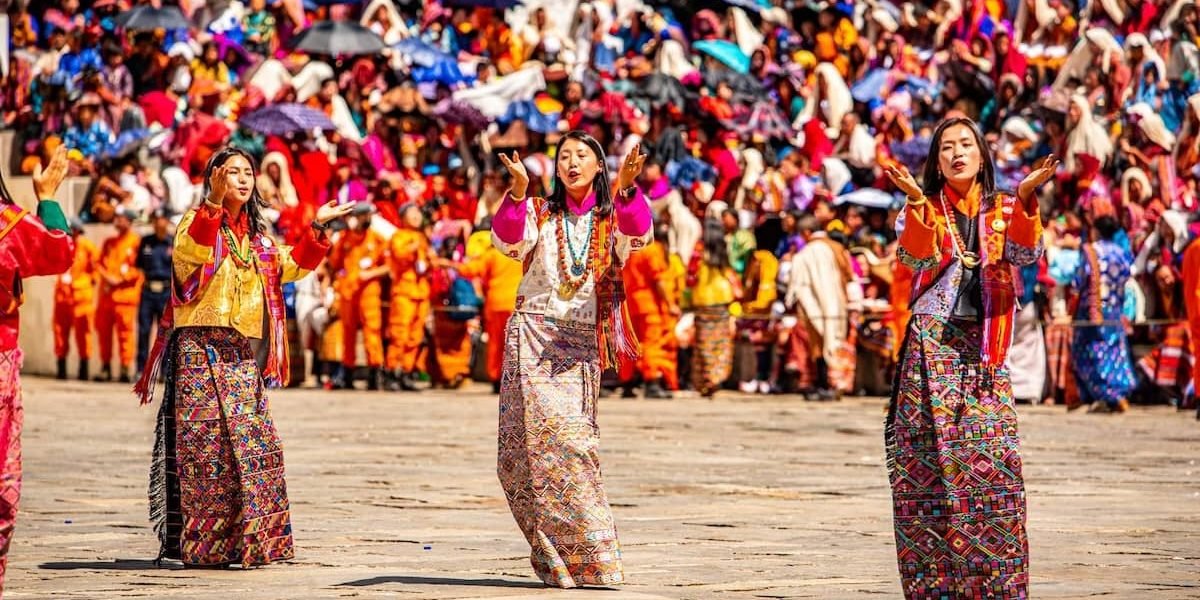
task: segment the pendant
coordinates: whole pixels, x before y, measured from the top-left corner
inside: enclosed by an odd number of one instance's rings
[[[565,299],[571,299],[574,295],[575,291],[573,290],[569,284],[565,282],[559,285],[558,292],[559,296]]]
[[[585,265],[581,264],[574,264],[570,270],[572,276],[576,277],[580,277],[584,275],[585,271]]]
[[[975,253],[971,252],[965,252],[961,258],[962,263],[969,269],[975,268],[979,263],[979,258]]]
[[[1005,231],[1007,227],[1007,223],[1003,220],[998,218],[993,220],[991,224],[992,228],[995,232],[1001,233]]]

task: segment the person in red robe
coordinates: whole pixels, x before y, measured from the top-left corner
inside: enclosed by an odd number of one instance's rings
[[[3,590],[3,579],[21,491],[21,449],[20,442],[23,414],[19,373],[23,356],[18,344],[19,326],[19,308],[23,300],[21,280],[26,277],[58,275],[71,268],[74,257],[74,243],[66,217],[54,198],[68,170],[67,149],[60,145],[45,171],[38,165],[33,176],[34,190],[39,200],[35,216],[15,203],[0,178],[0,595]]]

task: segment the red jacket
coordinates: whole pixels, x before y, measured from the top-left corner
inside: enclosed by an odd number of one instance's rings
[[[18,346],[19,322],[19,306],[23,299],[21,292],[21,279],[26,277],[56,275],[66,271],[72,266],[74,255],[74,241],[65,231],[47,229],[41,220],[29,214],[21,216],[22,208],[9,203],[0,209],[0,231],[9,230],[0,240],[0,351],[15,350]]]

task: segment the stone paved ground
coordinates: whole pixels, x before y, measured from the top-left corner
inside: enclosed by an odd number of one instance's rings
[[[524,545],[494,477],[496,401],[482,391],[409,395],[291,391],[272,394],[274,413],[285,442],[298,560],[247,572],[159,569],[150,565],[157,548],[146,518],[146,488],[154,409],[140,408],[124,387],[31,380],[26,382],[25,492],[8,574],[7,598],[168,598],[275,599],[324,598],[543,598],[566,594],[612,599],[755,598],[895,598],[899,597],[881,435],[883,401],[874,398],[812,404],[790,398],[683,399],[672,402],[613,400],[601,404],[602,458],[625,554],[629,584],[611,591],[546,591],[531,576]],[[1033,595],[1038,598],[1200,599],[1200,422],[1167,408],[1139,409],[1125,416],[1075,415],[1044,407],[1021,408],[1029,500]]]

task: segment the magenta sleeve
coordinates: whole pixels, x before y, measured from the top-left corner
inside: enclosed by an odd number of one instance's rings
[[[635,187],[635,191],[629,199],[618,193],[615,198],[615,203],[617,214],[617,223],[619,231],[627,236],[638,237],[645,235],[650,229],[652,225],[652,217],[651,208],[640,187]]]
[[[528,197],[516,202],[507,192],[504,197],[493,218],[492,227],[495,234],[500,240],[507,244],[516,244],[524,240]]]

